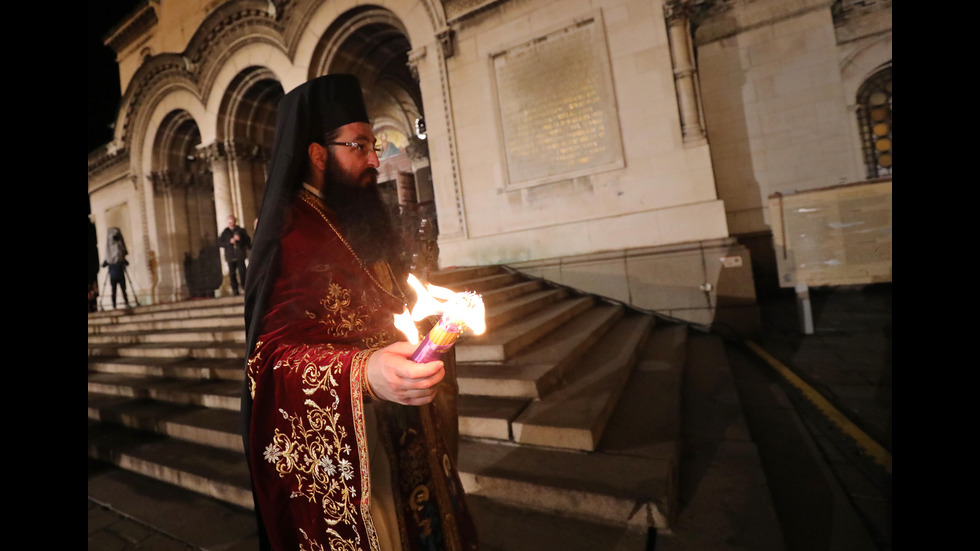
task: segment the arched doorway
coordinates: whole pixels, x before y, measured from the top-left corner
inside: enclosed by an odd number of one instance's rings
[[[434,201],[427,143],[424,132],[418,130],[424,127],[421,90],[409,62],[410,44],[407,31],[400,20],[389,10],[376,6],[362,6],[350,10],[338,17],[324,32],[310,65],[310,78],[328,73],[351,73],[357,75],[361,83],[368,112],[380,143],[386,149],[380,154],[379,185],[381,194],[402,234],[405,259],[412,267],[412,271],[424,278],[426,272],[437,267],[437,246],[438,226]]]
[[[211,167],[200,151],[201,135],[197,124],[187,111],[173,111],[165,117],[154,138],[151,164],[152,168],[148,176],[153,185],[153,198],[157,212],[164,215],[156,218],[158,232],[167,237],[160,242],[167,243],[169,258],[183,259],[183,283],[176,290],[177,298],[213,297],[221,281],[221,269],[216,240],[216,222]]]
[[[230,204],[218,206],[218,219],[222,220],[229,214],[235,215],[251,235],[253,228],[253,223],[260,209],[266,183],[269,157],[274,138],[277,104],[284,94],[283,87],[269,68],[253,66],[245,69],[234,78],[224,96],[218,116],[218,138],[224,141],[230,181]],[[229,212],[221,212],[223,207]]]
[[[234,216],[249,235],[253,237],[267,180],[269,159],[274,137],[277,106],[284,93],[283,88],[273,72],[265,67],[251,66],[242,70],[231,82],[222,99],[217,121],[217,136],[215,152],[211,157],[211,165],[215,175],[214,197],[217,219],[222,222],[218,232],[224,229],[224,221],[230,215]],[[232,294],[227,262],[221,261],[223,276],[220,295]]]

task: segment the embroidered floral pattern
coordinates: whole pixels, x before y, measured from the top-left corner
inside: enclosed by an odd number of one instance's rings
[[[305,531],[300,528],[300,532],[304,539],[300,544],[299,551],[359,551],[359,548],[352,542],[345,541],[339,534],[332,530],[327,530],[330,537],[330,547],[326,548],[320,543],[309,538]]]
[[[361,339],[367,349],[376,348],[382,348],[397,341],[386,331],[382,331],[374,335]]]
[[[262,366],[261,355],[258,351],[262,347],[263,343],[262,341],[258,341],[255,346],[253,356],[247,360],[247,367],[248,387],[251,396],[253,400],[255,396],[255,379],[256,371]]]
[[[302,348],[288,351],[277,363],[278,369],[287,369],[299,375],[304,393],[308,397],[319,396],[318,400],[306,398],[302,412],[278,411],[285,423],[275,428],[272,440],[265,447],[263,459],[274,466],[280,477],[292,479],[292,498],[308,500],[321,506],[326,523],[330,526],[345,525],[352,527],[357,524],[359,513],[356,505],[360,487],[355,464],[358,458],[349,440],[354,437],[340,421],[340,384],[344,363],[339,355],[323,354],[329,347]],[[325,548],[311,541],[306,549],[323,549],[336,550],[357,549],[360,541],[346,542],[334,531],[329,547]]]
[[[364,330],[367,317],[360,307],[351,310],[351,291],[333,282],[328,285],[327,295],[319,301],[326,311],[326,317],[318,321],[325,326],[328,335],[333,336],[346,337],[352,333]]]

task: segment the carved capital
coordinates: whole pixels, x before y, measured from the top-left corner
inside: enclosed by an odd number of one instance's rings
[[[210,190],[212,186],[211,174],[209,170],[193,171],[195,170],[163,170],[149,172],[146,177],[153,185],[154,192],[161,193],[168,191],[180,189],[191,189]]]
[[[197,146],[199,157],[210,162],[214,162],[220,160],[225,160],[228,155],[227,149],[224,142],[216,141],[210,144]]]
[[[419,82],[418,63],[425,57],[427,52],[425,46],[421,46],[408,52],[408,58],[407,65],[415,82]]]
[[[146,178],[153,186],[154,191],[160,192],[171,188],[172,186],[171,177],[168,171],[152,171],[146,174]]]
[[[451,28],[447,27],[437,32],[436,36],[439,42],[444,58],[448,59],[454,55],[454,39],[455,31]]]
[[[665,19],[669,23],[681,22],[688,20],[695,25],[699,24],[709,11],[716,11],[730,8],[730,0],[666,0],[663,7]]]
[[[228,160],[233,161],[260,161],[265,160],[268,156],[264,148],[261,146],[252,142],[240,140],[229,140],[225,142],[225,150]]]

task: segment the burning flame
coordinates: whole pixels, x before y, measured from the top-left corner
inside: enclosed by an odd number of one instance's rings
[[[419,340],[418,330],[407,307],[406,307],[403,313],[394,315],[394,326],[405,335],[407,340],[412,344],[418,344]]]
[[[471,292],[456,293],[449,289],[429,284],[423,285],[414,275],[409,274],[407,282],[416,291],[417,299],[411,311],[406,307],[403,313],[394,315],[394,324],[412,344],[418,344],[420,338],[415,323],[431,315],[442,315],[441,323],[450,323],[472,331],[476,335],[483,334],[486,330],[484,305],[480,296]]]

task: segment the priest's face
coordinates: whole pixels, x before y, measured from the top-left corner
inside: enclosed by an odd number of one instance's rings
[[[327,146],[329,153],[325,169],[325,178],[328,186],[333,185],[339,185],[347,187],[360,188],[372,187],[377,185],[379,161],[378,154],[375,148],[376,139],[369,123],[355,122],[343,126],[338,137]]]
[[[387,208],[381,198],[377,185],[379,160],[374,147],[374,135],[369,125],[364,123],[352,123],[341,128],[341,133],[329,142],[322,189],[326,205],[333,210],[342,231],[354,249],[362,259],[371,262],[392,257],[391,247],[397,248],[395,235]],[[360,146],[342,145],[345,143],[356,143]]]

